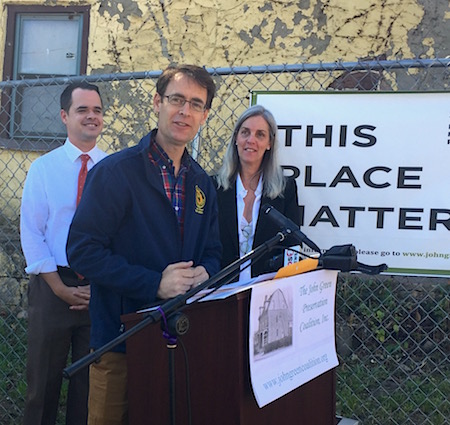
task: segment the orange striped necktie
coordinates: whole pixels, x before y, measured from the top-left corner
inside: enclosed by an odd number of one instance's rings
[[[77,207],[80,201],[87,174],[88,170],[87,167],[87,163],[90,158],[91,157],[87,154],[81,154],[80,156],[82,163],[79,173],[78,177],[77,196],[77,197],[76,203]]]

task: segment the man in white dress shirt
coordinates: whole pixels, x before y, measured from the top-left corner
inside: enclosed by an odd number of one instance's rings
[[[25,270],[30,276],[28,291],[28,346],[27,369],[27,393],[23,425],[55,425],[58,409],[63,370],[66,366],[69,353],[73,362],[89,353],[90,326],[88,306],[90,297],[90,287],[88,282],[69,267],[66,255],[66,243],[70,225],[81,193],[85,175],[89,169],[107,155],[95,145],[103,127],[103,106],[99,90],[96,85],[84,82],[68,85],[61,95],[61,118],[67,129],[67,138],[64,145],[36,159],[31,165],[25,183],[22,197],[20,227],[22,248],[27,266]],[[88,369],[73,376],[69,384],[66,414],[66,425],[85,425],[87,421]]]

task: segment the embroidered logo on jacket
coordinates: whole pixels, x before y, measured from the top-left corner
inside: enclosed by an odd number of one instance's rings
[[[206,202],[206,196],[204,192],[196,185],[195,188],[195,195],[196,205],[195,212],[199,214],[203,214],[204,213],[204,209]]]

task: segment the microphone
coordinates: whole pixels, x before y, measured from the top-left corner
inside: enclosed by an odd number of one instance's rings
[[[381,273],[388,269],[388,265],[384,263],[379,265],[369,265],[361,263],[357,260],[356,248],[350,244],[344,245],[334,246],[329,249],[319,256],[319,266],[320,266],[326,269],[337,270],[344,272],[357,271],[367,274],[373,275]]]
[[[278,226],[292,236],[301,243],[304,243],[314,251],[320,253],[321,251],[319,247],[313,242],[303,233],[300,230],[299,226],[291,220],[282,214],[272,206],[269,204],[264,204],[262,207],[263,212]]]

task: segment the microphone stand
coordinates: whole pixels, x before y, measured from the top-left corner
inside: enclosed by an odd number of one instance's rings
[[[183,309],[187,306],[186,301],[197,293],[214,285],[217,289],[233,280],[239,274],[241,265],[250,260],[255,261],[271,250],[275,246],[284,240],[289,232],[283,229],[273,237],[245,255],[232,263],[204,282],[183,294],[167,300],[163,302],[154,310],[148,312],[142,313],[144,318],[139,323],[96,350],[75,362],[63,370],[63,377],[70,378],[81,370],[99,359],[102,355],[121,343],[147,326],[162,320],[165,322],[167,318]],[[171,412],[171,424],[175,425],[175,411],[174,392],[172,386],[174,386],[173,373],[174,375],[173,364],[169,365],[170,382]],[[173,341],[168,344],[174,345]]]

